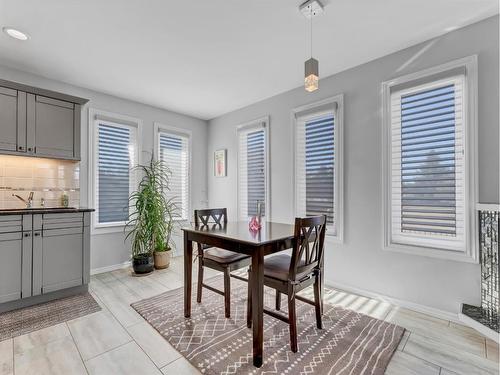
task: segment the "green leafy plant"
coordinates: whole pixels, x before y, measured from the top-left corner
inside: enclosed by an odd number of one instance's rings
[[[164,193],[169,190],[169,181],[171,176],[171,172],[164,162],[152,158],[148,165],[138,165],[132,169],[142,174],[142,177],[137,190],[130,195],[129,200],[129,207],[132,211],[124,229],[128,232],[125,239],[131,238],[132,248],[132,257],[137,258],[146,256],[150,256],[156,251],[168,251],[175,245],[172,239],[172,234],[175,223],[173,219],[175,217],[178,210],[174,201],[175,197],[167,199]]]

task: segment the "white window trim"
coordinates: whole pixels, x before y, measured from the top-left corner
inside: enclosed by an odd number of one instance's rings
[[[292,165],[294,208],[294,216],[298,215],[296,179],[296,130],[297,122],[302,113],[317,110],[321,113],[323,108],[329,105],[336,106],[334,113],[335,129],[334,127],[335,167],[334,196],[334,207],[337,230],[337,234],[326,232],[327,239],[331,242],[343,244],[344,238],[344,153],[343,149],[344,143],[344,94],[342,93],[337,95],[292,109],[291,118],[291,122],[293,127],[292,134],[292,151],[293,149]]]
[[[177,134],[188,138],[188,173],[189,177],[188,184],[188,197],[187,218],[177,218],[173,221],[184,222],[189,222],[192,209],[192,182],[193,178],[192,169],[192,131],[185,129],[171,126],[163,124],[158,122],[154,122],[154,128],[153,141],[154,147],[153,154],[155,160],[158,160],[159,140],[159,133],[161,132],[168,133],[173,135]]]
[[[265,195],[265,214],[264,219],[267,221],[272,221],[272,213],[270,195],[271,194],[270,189],[271,186],[270,181],[270,152],[269,148],[270,142],[270,132],[269,127],[270,123],[269,116],[263,116],[263,117],[247,122],[240,124],[236,127],[237,147],[237,157],[236,161],[237,165],[237,214],[238,220],[242,220],[240,213],[240,206],[239,202],[240,192],[239,163],[240,158],[239,147],[239,132],[248,128],[254,127],[259,124],[264,124],[263,127],[265,131],[265,177],[266,181],[265,188],[266,190]]]
[[[89,135],[88,140],[88,179],[89,183],[88,200],[90,206],[96,210],[92,216],[91,234],[99,234],[123,232],[125,226],[125,222],[120,222],[99,224],[97,221],[99,208],[97,204],[96,195],[96,185],[98,169],[96,165],[97,159],[95,153],[97,150],[97,130],[96,125],[97,123],[96,116],[102,116],[115,121],[118,126],[121,121],[134,124],[137,128],[136,142],[137,152],[137,162],[141,164],[142,142],[142,129],[143,123],[141,119],[97,109],[89,107],[88,122]],[[107,121],[111,123],[114,121]],[[138,181],[134,183],[137,185]]]
[[[382,83],[382,144],[383,156],[382,160],[383,182],[382,190],[383,206],[382,214],[383,228],[383,250],[472,263],[479,262],[479,255],[477,243],[477,216],[474,208],[477,201],[478,182],[477,177],[478,164],[477,149],[477,111],[478,89],[477,84],[478,80],[477,55],[474,55],[459,59],[434,67],[399,77]],[[459,68],[465,68],[465,78],[464,95],[466,96],[464,117],[465,155],[466,162],[465,166],[466,192],[466,220],[468,224],[465,230],[466,242],[465,251],[456,251],[437,248],[413,245],[405,245],[392,242],[391,225],[391,187],[389,163],[391,159],[391,144],[390,140],[391,126],[390,104],[391,88],[394,86],[415,81],[438,74],[447,72]],[[420,86],[417,82],[414,86]]]

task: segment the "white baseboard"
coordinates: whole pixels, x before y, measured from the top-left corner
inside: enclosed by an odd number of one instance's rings
[[[396,306],[405,308],[442,319],[451,321],[457,323],[461,323],[458,314],[442,310],[412,302],[388,296],[378,293],[362,289],[341,283],[325,280],[325,284],[331,287],[351,293],[366,297],[380,300]]]
[[[378,293],[351,286],[352,285],[325,280],[325,284],[335,289],[386,302],[396,306],[405,308],[442,319],[451,321],[457,323],[464,324],[473,328],[485,336],[497,342],[499,341],[499,335],[494,331],[483,326],[472,319],[460,313],[454,313],[442,310],[412,302],[388,296]],[[93,275],[112,271],[129,267],[132,263],[129,261],[123,263],[97,268],[93,268],[90,273]]]
[[[125,268],[129,267],[131,265],[131,261],[126,261],[126,262],[118,264],[103,267],[95,268],[91,269],[90,274],[92,275],[99,274]]]
[[[109,272],[120,269],[126,268],[130,266],[131,266],[131,261],[127,261],[122,263],[101,267],[91,269],[90,274],[93,275],[102,273]],[[177,257],[181,255],[174,252],[173,257]]]

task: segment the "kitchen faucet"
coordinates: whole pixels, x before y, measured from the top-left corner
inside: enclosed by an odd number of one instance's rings
[[[28,196],[27,200],[16,194],[13,194],[11,195],[17,198],[26,204],[26,208],[31,208],[33,204],[33,199],[34,193],[35,192],[31,191]]]

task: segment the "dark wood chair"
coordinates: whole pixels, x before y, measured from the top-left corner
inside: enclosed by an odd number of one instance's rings
[[[198,263],[197,302],[201,304],[202,294],[202,289],[205,288],[224,296],[225,314],[226,319],[230,317],[230,276],[246,282],[249,281],[242,277],[231,274],[231,272],[251,265],[251,257],[227,250],[209,246],[204,244],[197,244],[198,250]],[[218,226],[223,227],[228,221],[226,207],[219,209],[206,209],[194,211],[194,219],[196,227],[211,226]],[[204,266],[224,273],[224,292],[213,287],[203,283]]]
[[[274,311],[264,308],[264,313],[283,321],[289,324],[291,348],[292,352],[297,352],[296,299],[315,306],[317,329],[322,329],[322,293],[321,282],[323,263],[324,242],[326,227],[326,216],[316,216],[318,217],[295,218],[295,236],[296,242],[291,255],[283,254],[264,259],[264,285],[276,289],[276,311],[281,309],[281,292],[288,296],[288,317]],[[298,295],[296,293],[311,285],[314,287],[314,302]],[[247,326],[251,328],[251,289],[249,286],[248,293]],[[249,279],[251,276],[251,269],[249,269]]]

